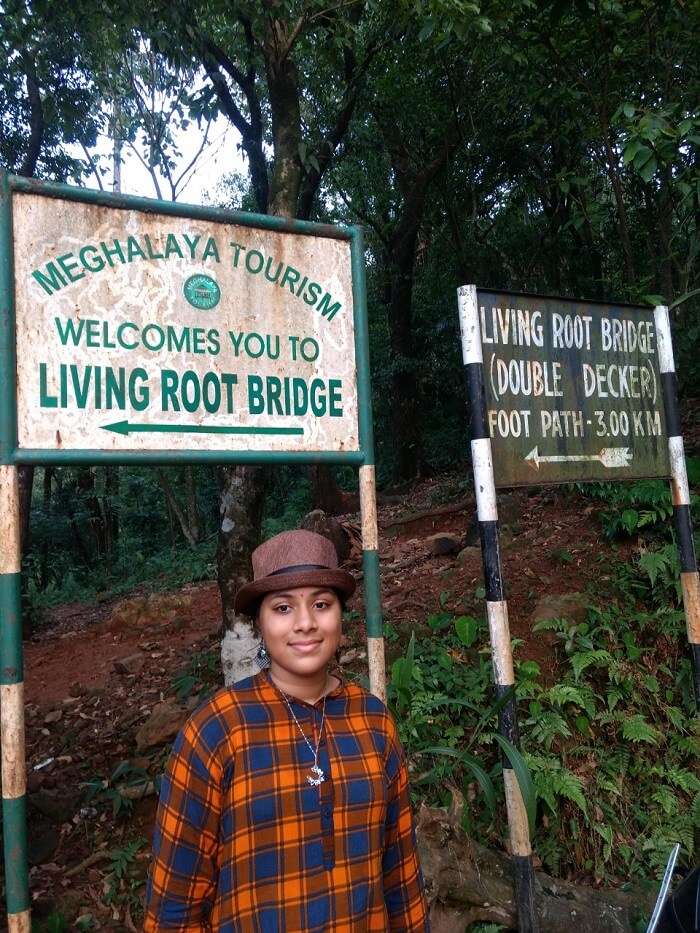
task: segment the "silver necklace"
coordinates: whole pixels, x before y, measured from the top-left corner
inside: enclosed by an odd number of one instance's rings
[[[319,786],[325,779],[325,774],[318,764],[318,753],[323,732],[325,720],[326,696],[324,695],[323,703],[322,720],[315,749],[311,744],[305,734],[293,710],[290,702],[286,694],[280,691],[297,726],[301,735],[312,754],[314,758],[314,763],[306,779],[309,784],[313,786]]]

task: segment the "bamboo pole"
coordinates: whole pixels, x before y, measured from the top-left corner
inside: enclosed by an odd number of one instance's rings
[[[12,213],[12,192],[7,174],[0,172],[0,379],[2,383],[0,387],[0,726],[3,836],[7,921],[10,933],[29,933],[31,926],[28,874],[26,813],[26,774],[24,728],[24,699],[21,606],[21,557],[18,470],[12,461],[16,440],[16,406]]]
[[[19,497],[17,467],[12,465],[0,465],[0,514],[2,518],[2,531],[0,535],[0,725],[3,832],[7,918],[10,933],[29,931],[31,926],[29,906],[26,823],[26,779],[24,721],[24,696],[21,625],[20,572],[21,567]]]
[[[359,469],[359,481],[363,555],[363,578],[370,691],[386,703],[386,682],[378,541],[375,468],[366,298],[363,230],[354,226],[351,241],[351,251],[357,375],[359,437],[364,462]]]
[[[374,465],[366,465],[359,468],[359,479],[363,556],[365,604],[370,690],[386,703],[386,682],[382,610],[379,565],[375,470]]]

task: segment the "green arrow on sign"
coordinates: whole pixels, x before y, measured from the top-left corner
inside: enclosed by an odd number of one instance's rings
[[[223,434],[260,435],[303,435],[303,428],[289,427],[220,426],[139,423],[130,423],[126,420],[100,426],[105,430],[111,431],[125,436],[135,432],[168,433]]]

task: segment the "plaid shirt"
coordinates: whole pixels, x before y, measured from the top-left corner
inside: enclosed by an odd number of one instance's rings
[[[314,760],[283,698],[264,672],[219,692],[190,718],[177,738],[163,782],[154,838],[154,857],[148,884],[144,933],[167,930],[185,933],[274,933],[402,931],[426,933],[429,929],[421,874],[417,858],[405,760],[394,722],[382,702],[357,685],[342,684],[326,697],[325,724],[317,758],[327,780],[313,787],[306,780]],[[323,705],[291,700],[295,715],[313,748],[318,738]]]

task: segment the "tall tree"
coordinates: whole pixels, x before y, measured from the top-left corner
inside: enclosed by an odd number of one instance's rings
[[[79,17],[75,8],[67,11],[45,0],[30,4],[22,0],[11,0],[4,5],[0,36],[0,165],[10,172],[62,181],[70,178],[79,179],[82,173],[82,162],[68,153],[66,146],[71,143],[94,144],[98,125],[95,89],[84,62],[85,45],[79,27]],[[29,542],[29,521],[35,467],[28,465],[19,469],[21,538],[24,553]]]
[[[285,217],[310,218],[322,180],[345,137],[374,56],[386,33],[377,7],[367,3],[284,2],[280,0],[265,0],[261,3],[241,3],[234,9],[220,1],[212,3],[181,3],[169,12],[169,21],[175,25],[174,44],[168,41],[161,13],[151,23],[155,41],[179,63],[197,61],[210,79],[198,103],[204,111],[213,101],[238,132],[249,170],[251,192],[257,211]],[[233,594],[250,575],[250,553],[258,543],[265,485],[264,469],[239,466],[222,470],[221,517],[218,557],[218,569],[226,626],[240,637],[242,661],[233,676],[249,672],[255,641],[248,623],[233,614]]]

